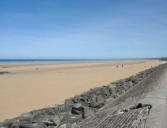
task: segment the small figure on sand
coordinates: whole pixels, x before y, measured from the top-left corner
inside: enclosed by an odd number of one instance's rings
[[[122,65],[122,69],[124,67],[123,63]]]

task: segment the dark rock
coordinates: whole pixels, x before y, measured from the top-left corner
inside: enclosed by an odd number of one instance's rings
[[[47,128],[47,126],[43,124],[35,123],[19,122],[17,123],[13,123],[11,127],[9,128]]]
[[[76,115],[80,115],[84,114],[84,107],[79,103],[75,104],[72,106],[72,108],[71,113],[75,115],[76,113]]]
[[[94,115],[96,111],[93,109],[89,107],[84,107],[84,117],[86,118],[90,117]]]
[[[41,123],[46,125],[47,126],[58,126],[60,123],[60,118],[56,115],[37,115],[33,118],[33,122],[36,123]]]
[[[78,98],[78,102],[85,106],[89,106],[89,105],[91,101],[91,96],[89,95],[83,95],[79,97]]]
[[[83,115],[76,115],[75,113],[75,115],[71,113],[66,113],[63,115],[63,119],[61,121],[60,125],[69,123],[73,124],[71,123],[79,122],[83,120],[83,116],[82,118]]]
[[[92,100],[90,104],[90,107],[99,109],[100,108],[103,106],[104,106],[105,102],[104,98],[103,97],[103,96],[98,95],[94,95],[92,98]]]

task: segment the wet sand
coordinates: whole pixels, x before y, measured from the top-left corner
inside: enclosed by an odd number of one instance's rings
[[[156,66],[163,62],[156,60],[132,60],[130,61],[104,61],[66,62],[50,62],[18,63],[0,63],[0,71],[4,71],[13,72],[9,74],[0,75],[0,121],[3,121],[5,119],[14,117],[22,113],[30,111],[30,110],[42,108],[48,105],[54,104],[63,103],[64,99],[68,98],[81,93],[95,87],[104,85],[109,83],[135,74],[148,68]]]

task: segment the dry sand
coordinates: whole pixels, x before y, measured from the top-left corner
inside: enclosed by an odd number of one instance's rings
[[[48,105],[60,103],[63,103],[64,99],[68,98],[81,93],[95,87],[107,84],[114,81],[133,75],[148,68],[156,66],[163,62],[156,60],[131,60],[129,61],[104,61],[72,62],[53,62],[15,63],[0,63],[0,71],[6,71],[13,72],[12,74],[8,74],[0,75],[0,121],[17,116],[22,113],[30,111],[30,110],[42,108]],[[122,68],[121,64],[124,64],[124,67]],[[119,65],[119,67],[116,66]]]

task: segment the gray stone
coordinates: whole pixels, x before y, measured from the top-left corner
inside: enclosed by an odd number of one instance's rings
[[[94,95],[92,98],[92,102],[90,103],[90,107],[95,108],[102,108],[100,107],[104,106],[105,102],[104,98],[103,97],[103,96],[98,95],[100,96]]]
[[[35,123],[19,122],[17,123],[13,123],[11,127],[9,128],[47,128],[47,126],[43,124]]]
[[[84,107],[79,103],[75,104],[72,106],[72,108],[71,113],[75,115],[76,113],[76,115],[80,115],[84,114]]]
[[[72,107],[73,103],[74,104],[72,100],[72,98],[65,100],[65,104],[64,102],[65,106],[65,110],[67,111],[70,111]]]
[[[60,118],[56,115],[37,115],[33,118],[33,122],[37,123],[41,123],[46,125],[47,126],[58,126],[60,123]]]

